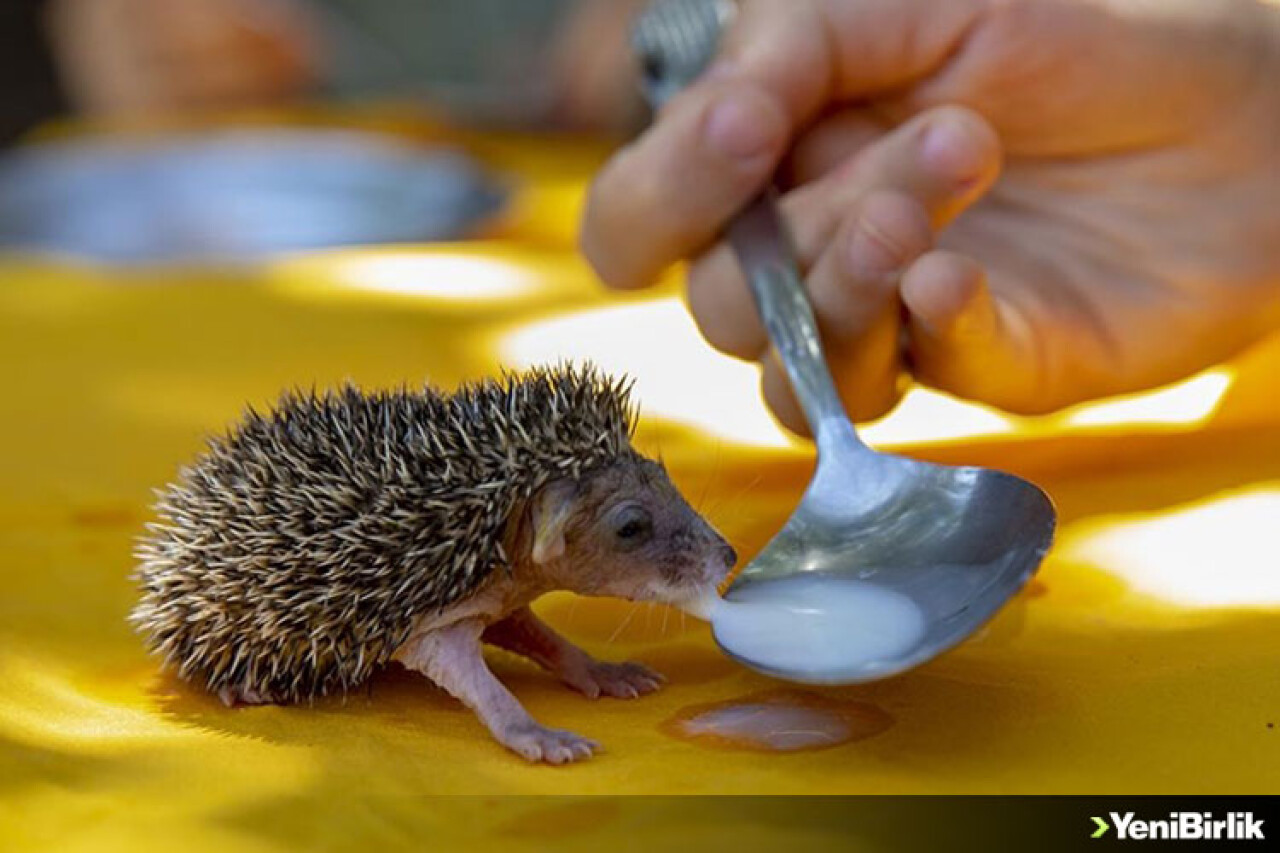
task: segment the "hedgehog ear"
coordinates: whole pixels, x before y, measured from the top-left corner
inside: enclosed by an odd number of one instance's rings
[[[565,550],[564,533],[574,505],[577,489],[573,482],[561,479],[547,484],[533,497],[531,514],[534,539],[531,554],[534,563],[543,564],[562,555]]]

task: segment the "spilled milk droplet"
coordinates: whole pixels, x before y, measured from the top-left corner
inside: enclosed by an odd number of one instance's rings
[[[835,700],[811,692],[791,690],[775,690],[756,693],[723,702],[690,706],[661,724],[661,730],[672,737],[715,748],[772,752],[790,752],[830,748],[877,735],[892,726],[894,718],[877,706],[868,702]]]

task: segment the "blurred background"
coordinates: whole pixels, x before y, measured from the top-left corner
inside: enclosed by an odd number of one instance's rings
[[[514,179],[493,164],[479,164],[451,134],[466,129],[505,133],[618,135],[636,126],[642,114],[626,39],[626,28],[639,3],[628,0],[9,0],[0,13],[0,139],[7,149],[0,164],[0,246],[120,261],[256,258],[274,251],[342,244],[441,240],[466,236],[500,209]],[[397,117],[393,134],[385,125],[389,115]],[[375,114],[384,126],[368,127]]]

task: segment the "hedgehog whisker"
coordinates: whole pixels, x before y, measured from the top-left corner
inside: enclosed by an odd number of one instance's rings
[[[715,443],[715,454],[713,458],[711,467],[698,499],[694,505],[694,509],[700,514],[705,515],[702,510],[703,505],[718,472],[718,467],[721,460],[721,452],[723,445],[723,441],[717,440]]]
[[[740,500],[756,486],[762,481],[763,475],[758,474],[751,482],[735,491],[731,496],[723,497],[709,505],[706,509],[699,508],[699,514],[711,519],[713,513],[717,511],[723,506],[727,506]]]
[[[631,621],[640,606],[640,602],[634,602],[623,619],[618,626],[606,641],[609,644],[613,643]]]

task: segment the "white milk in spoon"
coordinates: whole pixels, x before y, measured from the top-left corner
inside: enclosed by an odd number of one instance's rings
[[[802,676],[810,672],[813,681],[835,680],[881,661],[893,661],[912,649],[925,634],[925,616],[911,598],[887,588],[857,579],[803,572],[790,577],[752,583],[733,593],[733,599],[716,600],[710,615],[717,641],[727,650],[766,669]]]

